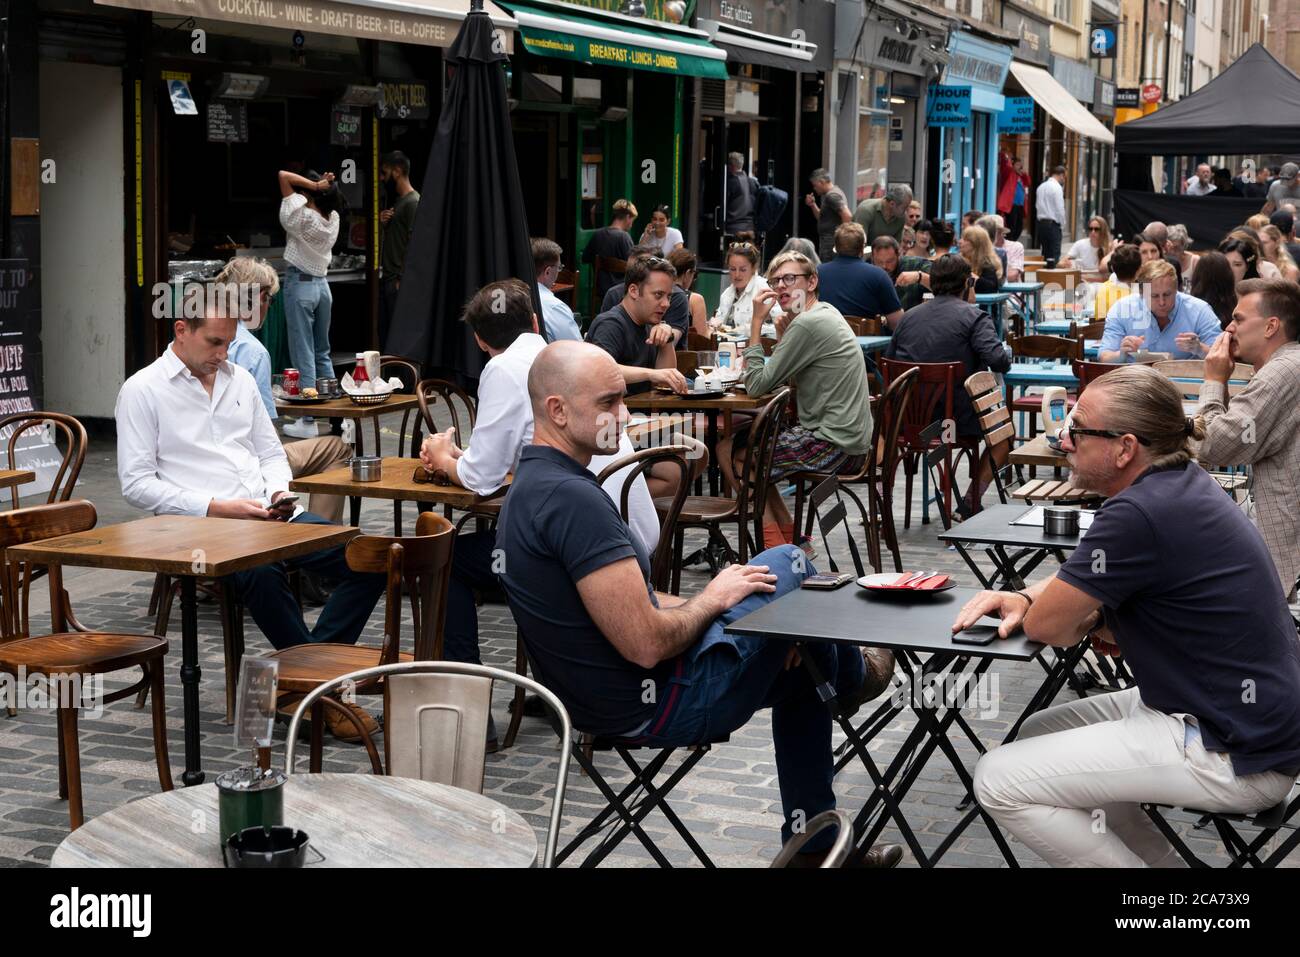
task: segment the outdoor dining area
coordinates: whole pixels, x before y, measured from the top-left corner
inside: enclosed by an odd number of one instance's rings
[[[1104,363],[1085,360],[1090,326],[1044,335],[1069,309],[1036,300],[1033,311],[1004,314],[1010,371],[965,373],[961,363],[913,363],[883,357],[878,317],[848,318],[870,399],[872,430],[866,454],[830,473],[807,470],[772,478],[777,439],[803,408],[789,385],[750,395],[745,375],[708,378],[720,357],[748,344],[727,333],[695,338],[676,357],[688,389],[634,391],[620,398],[628,454],[613,455],[597,477],[626,524],[634,485],[665,465],[676,479],[654,502],[657,540],[644,569],[661,603],[704,598],[732,565],[774,555],[769,498],[785,500],[801,537],[788,546],[794,586],[720,617],[713,640],[779,646],[790,670],[805,672],[832,726],[834,807],[782,828],[781,727],[764,708],[682,743],[597,728],[531,637],[543,622],[520,601],[503,546],[500,586],[474,589],[482,663],[452,660],[448,609],[457,557],[476,534],[512,543],[510,507],[516,474],[483,495],[428,467],[428,439],[453,434],[460,455],[473,446],[480,408],[475,396],[396,355],[378,361],[402,386],[380,403],[321,398],[316,416],[353,420],[353,461],[288,483],[291,496],[341,496],[350,504],[345,524],[133,512],[77,419],[50,411],[0,420],[8,444],[10,509],[0,514],[1,665],[11,693],[3,750],[6,853],[63,867],[400,866],[789,866],[818,840],[817,866],[1035,866],[1043,863],[989,806],[975,766],[1008,746],[1050,706],[1135,694],[1136,680],[1121,650],[1092,635],[1060,644],[997,631],[997,613],[957,626],[991,594],[1043,601],[1043,587],[1076,552],[1109,494],[1073,474],[1067,453],[1079,449],[1073,410],[1103,376],[1145,365],[1175,386],[1190,417],[1206,382],[1203,361]],[[371,580],[376,602],[355,643],[321,640],[284,646],[266,629],[241,576],[275,562],[305,622],[315,613],[302,599],[297,561],[337,548],[350,571]],[[1293,854],[1300,797],[1288,795],[1255,812],[1222,811],[1188,804],[1141,803],[1141,810],[1185,865],[1278,866]],[[890,653],[883,688],[849,708],[824,649]],[[60,460],[41,492],[25,493],[37,476],[16,466],[15,445],[25,433],[51,427]],[[1205,463],[1228,503],[1246,496],[1251,469]],[[958,394],[974,409],[980,435],[952,435]],[[337,582],[317,625],[358,595]],[[1238,364],[1227,383],[1233,395],[1248,386],[1255,370]],[[32,677],[45,678],[50,696],[33,704]],[[276,400],[283,413],[302,410],[286,396]]]

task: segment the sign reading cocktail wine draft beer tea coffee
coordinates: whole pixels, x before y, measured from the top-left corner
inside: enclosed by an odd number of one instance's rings
[[[247,104],[243,102],[216,99],[209,102],[207,109],[207,140],[211,142],[244,143],[248,142],[248,129]]]
[[[35,413],[41,408],[41,351],[38,314],[36,308],[36,278],[26,259],[0,259],[0,418],[17,413]],[[15,448],[15,463],[17,468],[36,472],[36,481],[21,486],[19,493],[25,497],[49,490],[62,458],[46,431],[38,428],[24,431]],[[0,447],[6,447],[12,430],[0,430]]]

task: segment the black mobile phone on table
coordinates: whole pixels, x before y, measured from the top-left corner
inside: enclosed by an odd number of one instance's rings
[[[952,642],[956,644],[965,644],[983,646],[991,644],[998,636],[998,628],[994,626],[973,626],[951,636]]]
[[[846,573],[837,574],[819,573],[810,576],[803,580],[800,587],[817,590],[834,590],[853,580],[854,576]]]

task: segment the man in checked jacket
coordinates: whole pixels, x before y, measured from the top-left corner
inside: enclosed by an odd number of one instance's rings
[[[1207,434],[1196,455],[1205,466],[1252,464],[1256,522],[1276,566],[1284,592],[1294,601],[1297,578],[1300,574],[1300,340],[1300,285],[1280,279],[1253,279],[1237,283],[1238,301],[1231,324],[1207,354],[1199,411]],[[1254,365],[1255,375],[1241,392],[1229,399],[1226,388],[1236,360]]]

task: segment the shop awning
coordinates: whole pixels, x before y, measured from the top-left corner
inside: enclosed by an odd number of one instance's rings
[[[817,68],[811,64],[817,53],[817,45],[808,41],[750,30],[715,20],[699,19],[698,25],[707,32],[714,43],[726,51],[729,60],[789,70],[815,72]]]
[[[506,2],[505,8],[514,13],[525,49],[537,55],[672,74],[726,79],[726,52],[710,43],[703,32],[689,28],[664,25],[662,29],[648,28],[648,20],[613,14],[598,17]]]
[[[470,0],[119,0],[94,0],[97,4],[183,18],[207,19],[257,26],[321,33],[365,39],[446,47],[453,41],[470,9]],[[508,53],[512,48],[514,21],[489,0],[483,6],[495,25],[502,28]]]
[[[1078,134],[1100,143],[1114,145],[1114,135],[1055,79],[1046,70],[1020,62],[1012,62],[1010,66],[1011,72],[1035,102],[1066,127]]]

